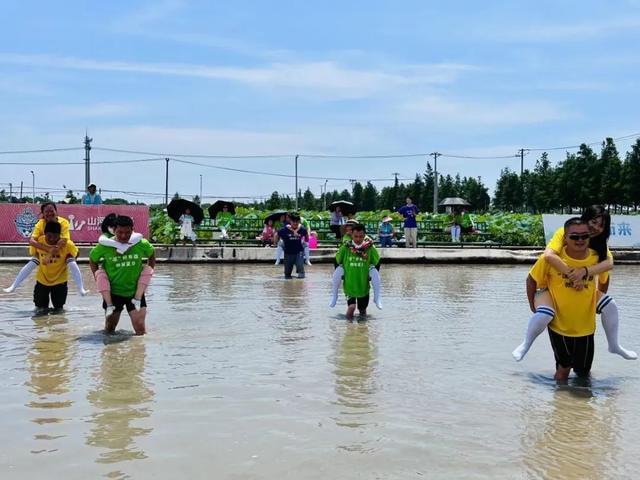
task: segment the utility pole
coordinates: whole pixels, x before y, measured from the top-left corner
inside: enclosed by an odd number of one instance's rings
[[[90,178],[90,157],[91,143],[93,139],[88,137],[88,133],[86,132],[84,141],[85,149],[85,188],[91,183]]]
[[[23,182],[21,179],[20,186],[20,201],[22,201],[23,195]]]
[[[32,176],[32,203],[35,204],[35,174],[33,170],[30,171],[30,172]]]
[[[169,158],[165,158],[166,165],[165,168],[165,208],[168,204],[168,193],[169,177],[168,179],[169,173]]]
[[[295,156],[295,209],[298,210],[298,160],[299,156],[297,153]]]
[[[10,189],[9,196],[9,200],[11,203],[11,200],[13,196],[12,189],[12,184],[10,181],[9,185]]]
[[[524,158],[525,152],[528,153],[528,150],[521,148],[519,151],[518,149],[518,153],[520,157],[521,168],[520,169],[520,176],[522,177],[524,169]]]
[[[199,199],[199,204],[202,204],[202,183],[203,177],[201,173],[200,175],[200,182]]]
[[[326,179],[324,183],[324,187],[323,204],[323,210],[326,210],[327,206],[326,205],[327,187],[328,179]]]
[[[433,156],[434,160],[434,182],[433,205],[433,214],[437,213],[438,205],[438,179],[437,160],[438,156],[441,156],[442,154],[437,152],[433,152],[428,155]]]

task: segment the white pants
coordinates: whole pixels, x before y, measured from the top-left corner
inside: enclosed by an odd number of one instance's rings
[[[408,248],[413,247],[413,248],[417,248],[417,228],[406,228],[405,226],[404,230],[406,242],[405,246]]]

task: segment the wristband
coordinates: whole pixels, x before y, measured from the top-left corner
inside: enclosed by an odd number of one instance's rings
[[[588,268],[585,266],[586,267],[582,267],[584,268],[586,273],[585,274],[584,278],[588,278],[589,274]]]

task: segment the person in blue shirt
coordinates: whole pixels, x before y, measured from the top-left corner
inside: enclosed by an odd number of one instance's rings
[[[96,185],[92,183],[87,186],[87,193],[83,195],[82,200],[82,205],[101,205],[102,201],[101,196],[96,191]]]
[[[306,229],[300,225],[300,216],[294,212],[289,215],[290,225],[282,228],[278,231],[278,237],[283,241],[284,255],[284,274],[286,279],[292,279],[293,266],[295,265],[298,278],[305,278],[304,263],[304,243],[308,237],[308,233]]]
[[[419,211],[416,205],[412,203],[412,199],[408,196],[406,199],[406,205],[398,209],[398,211],[404,218],[404,230],[406,242],[405,245],[408,249],[410,247],[417,248],[417,227],[416,216]]]

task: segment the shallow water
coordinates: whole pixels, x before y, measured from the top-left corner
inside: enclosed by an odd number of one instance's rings
[[[371,309],[367,322],[346,322],[343,303],[333,310],[327,308],[330,266],[312,266],[305,280],[282,280],[281,270],[268,266],[160,265],[149,293],[148,336],[131,337],[128,319],[121,320],[122,333],[107,338],[100,333],[103,315],[97,295],[82,298],[71,292],[64,315],[31,318],[31,285],[25,284],[15,295],[0,295],[0,479],[48,478],[87,479],[94,478],[355,479],[547,478],[552,479],[637,478],[640,470],[639,363],[626,361],[607,353],[602,332],[597,333],[592,385],[556,386],[551,378],[554,365],[548,339],[543,335],[523,362],[514,362],[509,353],[519,343],[529,314],[523,289],[527,266],[386,266],[382,269],[384,310]],[[638,267],[616,267],[611,290],[622,310],[622,337],[627,347],[640,349],[640,299],[637,294]],[[18,265],[0,265],[2,285],[18,271]]]

